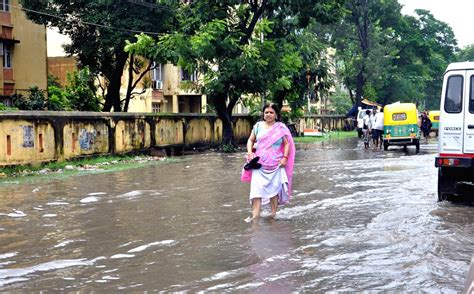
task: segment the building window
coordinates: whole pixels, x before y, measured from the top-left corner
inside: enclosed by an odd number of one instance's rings
[[[10,68],[12,67],[11,60],[11,46],[6,44],[3,44],[3,62],[4,68]]]
[[[186,69],[181,68],[181,81],[186,81],[197,82],[197,71],[186,70]]]
[[[0,5],[1,5],[0,7],[2,11],[8,12],[9,10],[9,0],[0,0]]]
[[[161,111],[161,104],[157,102],[152,102],[152,112],[155,113],[160,113]]]
[[[153,62],[152,67],[152,88],[155,89],[162,90],[163,88],[163,68],[162,64],[158,64],[155,62]]]

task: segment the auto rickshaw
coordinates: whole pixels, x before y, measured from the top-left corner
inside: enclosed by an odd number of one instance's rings
[[[416,153],[419,153],[420,143],[420,132],[418,124],[418,112],[415,104],[411,103],[397,103],[386,105],[384,108],[384,137],[383,142],[384,146],[384,150],[387,150],[390,145],[395,145],[402,146],[405,148],[409,145],[416,145]]]
[[[429,111],[429,119],[430,119],[432,124],[431,128],[431,132],[432,131],[436,132],[436,136],[438,136],[439,125],[439,121],[440,111]]]

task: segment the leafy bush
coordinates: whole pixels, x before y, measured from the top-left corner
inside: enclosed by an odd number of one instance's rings
[[[230,144],[223,144],[221,147],[223,152],[226,153],[235,153],[237,150],[235,146],[233,144],[229,143]]]
[[[87,66],[86,67],[78,71],[72,73],[68,73],[67,80],[68,78],[68,86],[65,87],[66,96],[70,103],[71,109],[79,111],[100,111],[100,103],[99,99],[96,94],[97,92],[97,88],[94,82],[94,80]]]
[[[71,107],[70,102],[67,98],[67,94],[63,89],[59,87],[54,85],[50,85],[48,88],[48,93],[49,95],[47,103],[47,109],[53,111],[58,111],[71,110]]]
[[[44,110],[45,106],[45,91],[40,89],[36,86],[30,88],[28,96],[25,96],[20,94],[16,94],[12,95],[12,99],[14,104],[18,109],[23,110]]]
[[[1,103],[0,104],[0,111],[5,111],[18,110],[17,108],[6,106],[5,104]]]

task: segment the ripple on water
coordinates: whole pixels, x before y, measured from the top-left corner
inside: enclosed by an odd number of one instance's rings
[[[80,200],[81,203],[87,203],[98,202],[100,198],[99,197],[91,196],[89,197],[87,197]]]
[[[4,269],[0,269],[0,287],[5,285],[19,281],[25,281],[31,279],[30,275],[40,272],[52,271],[65,268],[77,266],[89,266],[93,265],[93,261],[85,259],[67,259],[63,260],[56,260],[48,262],[43,263],[29,267],[22,268]]]

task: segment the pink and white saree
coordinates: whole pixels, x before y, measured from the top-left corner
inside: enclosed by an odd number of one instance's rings
[[[256,150],[255,155],[260,157],[259,163],[263,164],[261,168],[246,171],[242,169],[241,182],[251,182],[250,196],[250,200],[254,198],[262,198],[262,205],[268,204],[271,197],[278,195],[278,204],[284,204],[288,202],[290,198],[292,189],[292,181],[295,152],[295,148],[292,136],[286,125],[280,122],[276,122],[272,127],[267,130],[259,130],[256,136]],[[280,168],[279,163],[284,153],[284,145],[282,142],[283,137],[287,138],[289,145],[289,152],[286,168]]]

